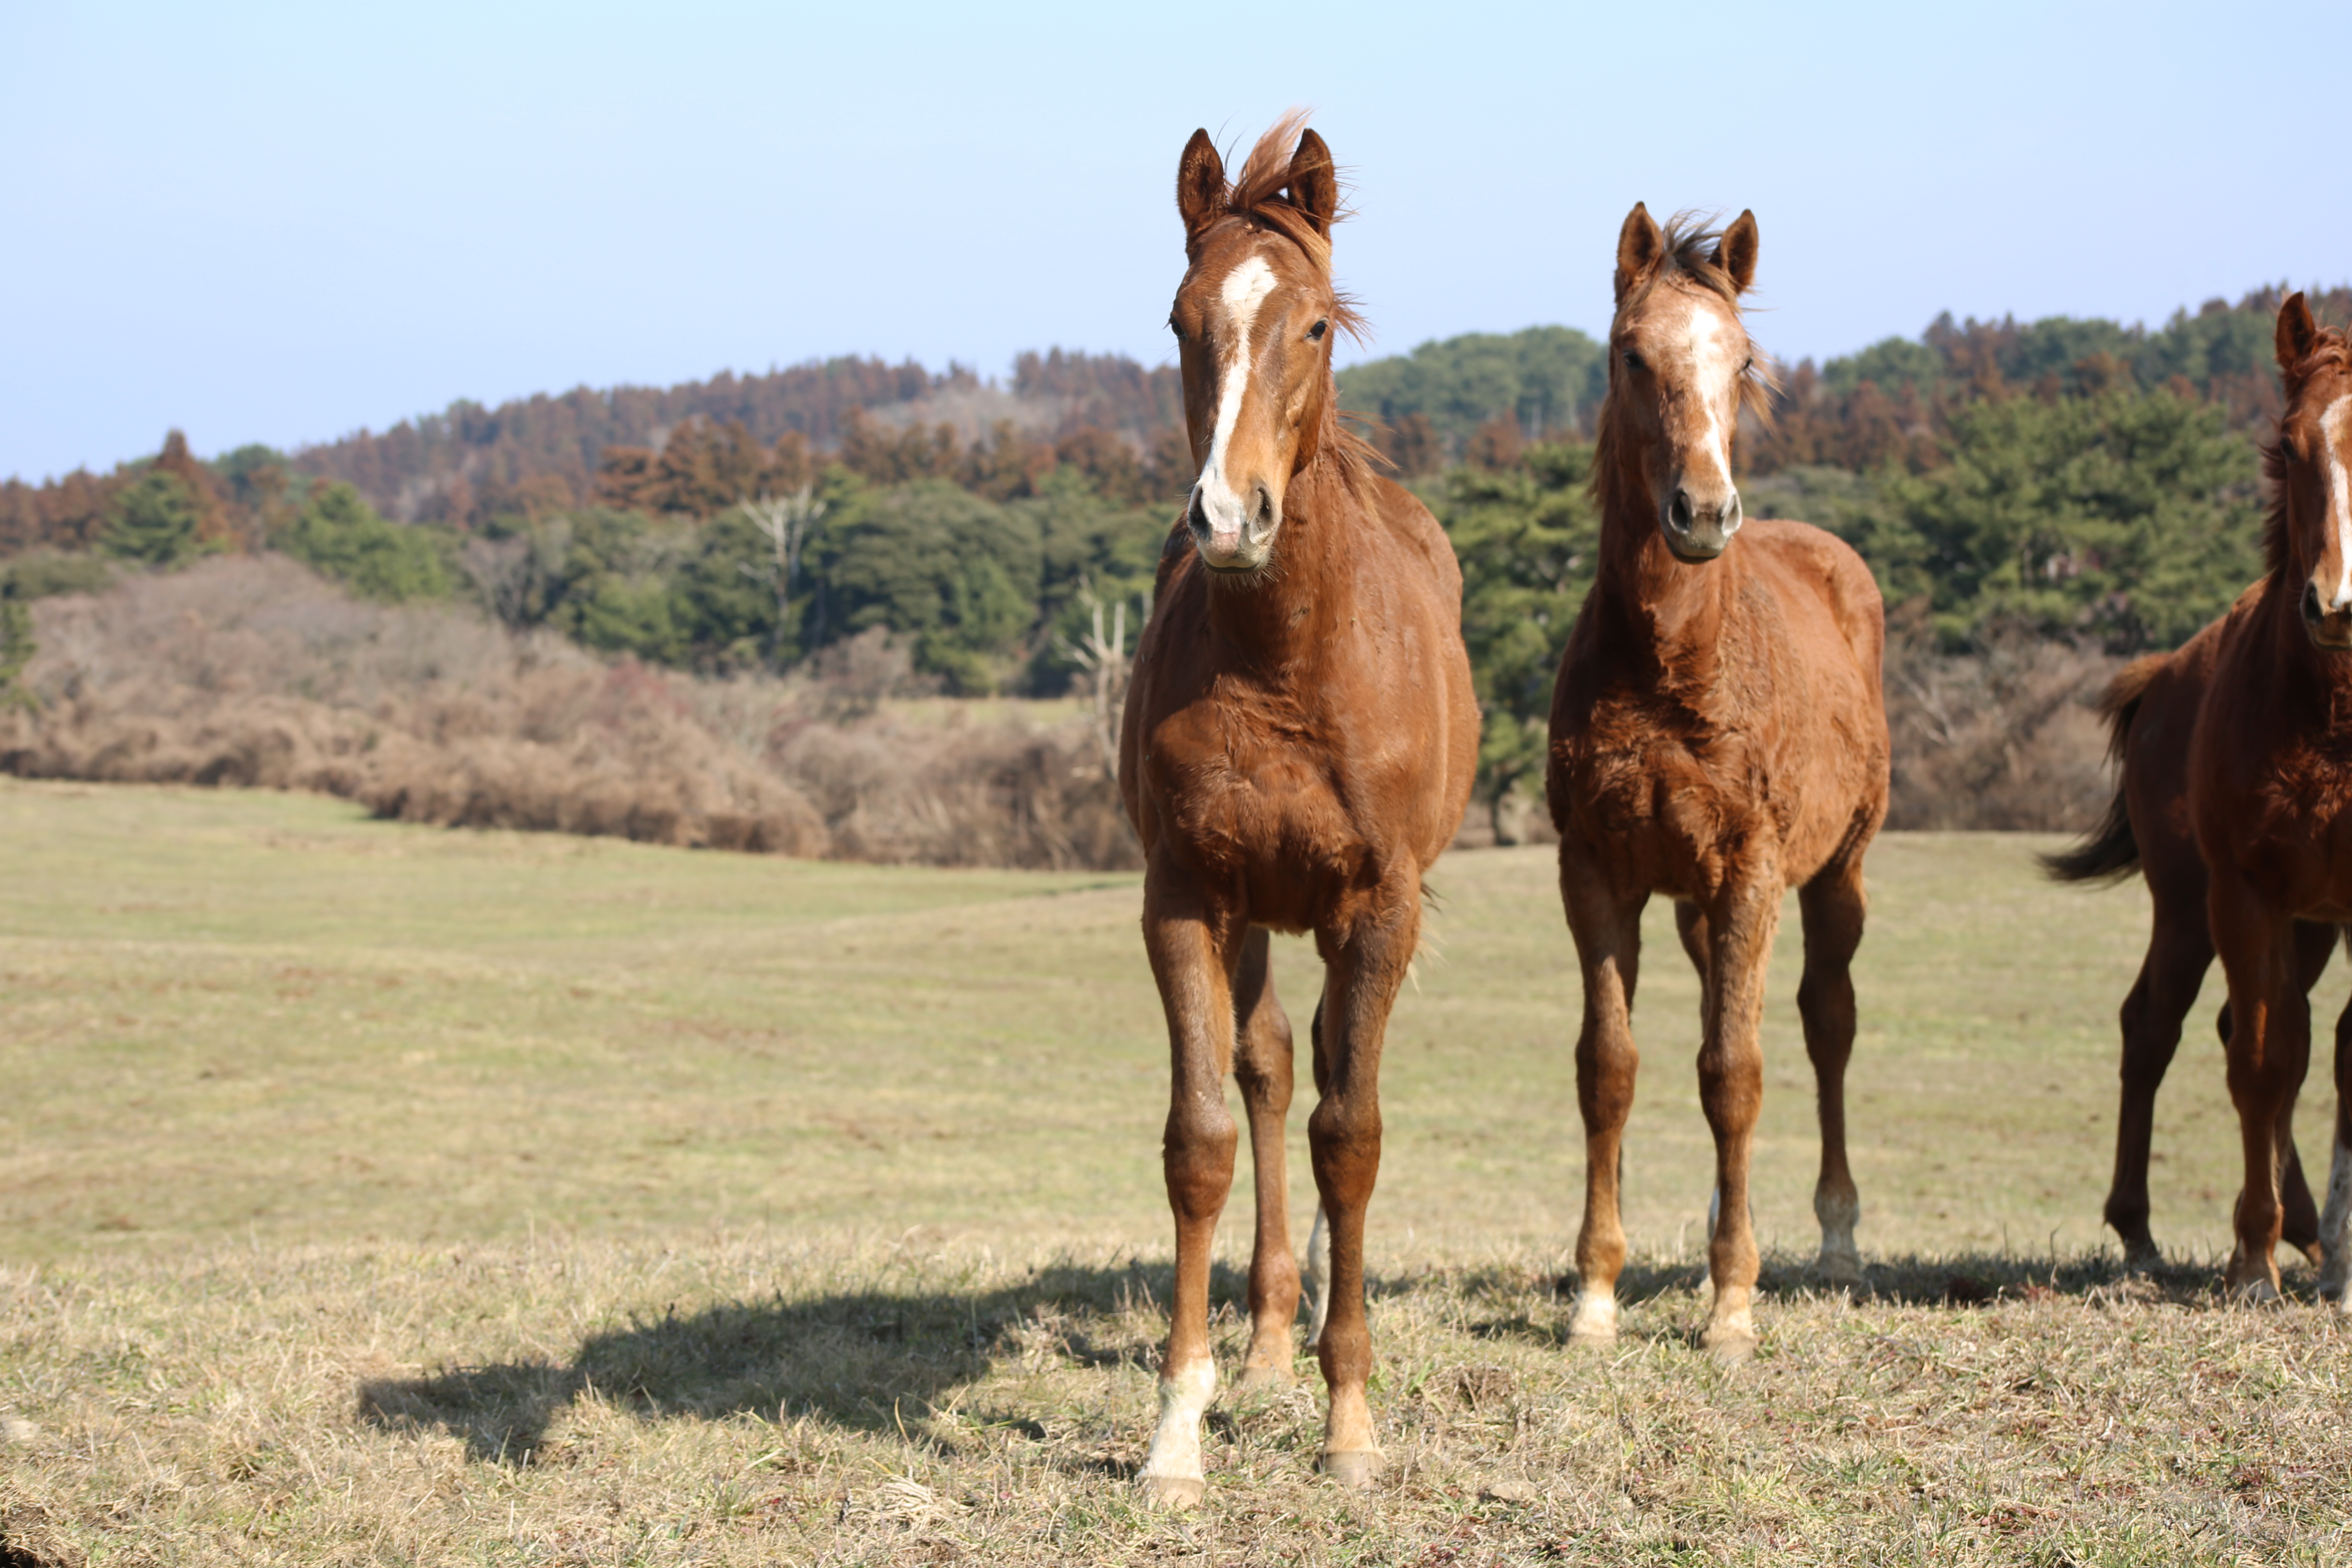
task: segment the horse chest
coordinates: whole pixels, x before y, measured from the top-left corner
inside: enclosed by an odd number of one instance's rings
[[[1316,889],[1335,879],[1352,882],[1370,844],[1336,784],[1340,764],[1329,747],[1305,731],[1285,729],[1265,733],[1218,727],[1177,726],[1158,736],[1150,761],[1170,805],[1169,833],[1193,864],[1249,884],[1254,919],[1286,926],[1312,924]]]
[[[1705,721],[1673,704],[1626,698],[1594,702],[1555,746],[1551,781],[1556,819],[1625,880],[1676,896],[1703,897],[1758,853],[1769,853],[1785,872],[1811,867],[1827,853],[1826,816],[1799,809],[1807,796],[1832,795],[1808,776],[1808,758],[1778,755],[1761,736],[1734,722]]]

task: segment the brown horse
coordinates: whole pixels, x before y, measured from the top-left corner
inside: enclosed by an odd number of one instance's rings
[[[2310,1021],[2305,986],[2312,949],[2326,944],[2310,928],[2352,921],[2352,346],[2342,332],[2320,329],[2300,292],[2281,306],[2273,342],[2287,399],[2276,443],[2264,453],[2274,492],[2265,533],[2269,574],[2222,624],[2189,752],[2189,811],[2209,878],[2207,917],[2229,988],[2228,1083],[2239,1114],[2245,1165],[2227,1283],[2255,1299],[2276,1298],[2286,1144],[2281,1139],[2308,1064]],[[2334,1167],[2320,1229],[2323,1292],[2341,1293],[2347,1270],[2346,1226],[2352,1217],[2352,1126],[2345,1119],[2352,1057],[2339,1048]]]
[[[2178,650],[2137,659],[2116,676],[2101,700],[2119,774],[2117,791],[2102,822],[2081,844],[2043,862],[2055,879],[2072,882],[2113,882],[2139,870],[2146,878],[2153,908],[2150,940],[2141,970],[2121,1009],[2121,1100],[2114,1173],[2103,1216],[2123,1241],[2126,1268],[2143,1272],[2163,1261],[2149,1230],[2148,1166],[2155,1099],[2179,1041],[2183,1023],[2215,955],[2207,917],[2209,882],[2189,813],[2189,769],[2191,735],[2229,626],[2255,609],[2263,592],[2258,584],[2231,611]],[[2286,1159],[2283,1178],[2283,1238],[2318,1261],[2319,1218],[2293,1142],[2290,1101],[2277,1129]],[[2307,993],[2326,964],[2337,930],[2331,925],[2298,921],[2294,937],[2299,986]],[[2352,1039],[2352,1005],[2336,1026],[2339,1054]],[[2225,1046],[2231,1033],[2231,1010],[2224,1004],[2218,1024]]]
[[[1362,1293],[1362,1229],[1381,1151],[1378,1076],[1386,1021],[1419,937],[1423,873],[1447,846],[1465,810],[1479,722],[1459,625],[1460,574],[1448,542],[1425,507],[1370,468],[1366,449],[1339,427],[1330,359],[1334,331],[1356,325],[1328,271],[1339,189],[1326,144],[1292,115],[1260,140],[1233,183],[1206,132],[1195,132],[1180,160],[1177,194],[1189,264],[1172,309],[1198,481],[1162,555],[1154,611],[1141,637],[1120,740],[1121,796],[1147,854],[1143,935],[1168,1021],[1173,1068],[1163,1163],[1176,1228],[1176,1279],[1157,1427],[1139,1482],[1154,1500],[1182,1506],[1203,1495],[1199,1423],[1217,1382],[1206,1333],[1210,1246],[1232,1179],[1237,1132],[1222,1086],[1230,1062],[1246,1106],[1257,1194],[1244,1384],[1287,1381],[1299,1283],[1286,1233],[1283,1134],[1292,1082],[1291,1034],[1269,978],[1267,930],[1313,933],[1326,970],[1311,1036],[1318,1102],[1308,1123],[1313,1172],[1329,1233],[1318,1355],[1330,1396],[1321,1468],[1347,1483],[1370,1484],[1380,1466],[1365,1388],[1371,1358]]]
[[[1674,897],[1682,942],[1703,984],[1700,1093],[1718,1153],[1709,1262],[1716,1297],[1703,1341],[1719,1355],[1742,1356],[1757,1343],[1750,1300],[1759,1265],[1748,1196],[1750,1147],[1763,1085],[1759,1024],[1766,964],[1785,888],[1799,887],[1806,952],[1798,1000],[1818,1084],[1823,1155],[1814,1206],[1822,1227],[1822,1267],[1836,1283],[1858,1283],[1857,1200],[1845,1159],[1843,1079],[1856,1024],[1849,966],[1864,925],[1864,856],[1887,806],[1889,743],[1881,688],[1884,623],[1880,595],[1862,559],[1832,535],[1798,522],[1744,519],[1731,468],[1731,438],[1744,401],[1762,388],[1738,302],[1757,267],[1758,226],[1747,212],[1718,237],[1677,221],[1664,231],[1637,205],[1619,236],[1608,394],[1599,419],[1594,484],[1602,516],[1595,585],[1569,638],[1551,709],[1548,795],[1559,830],[1561,893],[1583,973],[1584,1005],[1576,1070],[1587,1140],[1587,1200],[1576,1256],[1582,1286],[1570,1332],[1580,1341],[1613,1338],[1624,1241],[1619,1202],[1622,1141],[1639,1060],[1631,1030],[1643,910],[1653,892]]]

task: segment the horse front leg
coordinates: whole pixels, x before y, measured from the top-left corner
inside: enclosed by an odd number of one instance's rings
[[[1225,1101],[1223,1081],[1232,1048],[1234,1021],[1232,973],[1243,944],[1231,912],[1216,910],[1194,889],[1156,864],[1147,877],[1144,938],[1167,1017],[1171,1052],[1171,1105],[1163,1139],[1163,1169],[1176,1230],[1176,1276],[1171,1308],[1171,1329],[1160,1380],[1160,1416],[1137,1484],[1148,1500],[1163,1506],[1188,1507],[1200,1501],[1206,1490],[1199,1427],[1217,1384],[1207,1333],[1207,1298],[1213,1233],[1231,1184],[1238,1133]]]
[[[2323,1297],[2336,1302],[2340,1310],[2352,1313],[2352,1290],[2347,1290],[2347,1279],[2352,1273],[2352,1004],[2347,1004],[2336,1025],[2333,1076],[2338,1099],[2331,1124],[2334,1130],[2332,1163],[2325,1206],[2320,1218],[2318,1245],[2322,1252],[2318,1288]]]
[[[1759,1026],[1766,968],[1782,893],[1776,865],[1769,856],[1751,854],[1747,864],[1736,865],[1706,912],[1710,946],[1703,1013],[1704,1035],[1697,1063],[1702,1104],[1717,1146],[1717,1205],[1708,1254],[1715,1299],[1702,1344],[1720,1358],[1738,1361],[1751,1353],[1759,1342],[1751,1305],[1760,1263],[1753,1228],[1748,1182],[1754,1131],[1760,1107],[1763,1074]]]
[[[1852,1289],[1862,1286],[1864,1278],[1853,1232],[1859,1217],[1858,1194],[1847,1160],[1844,1080],[1856,1030],[1856,1007],[1850,967],[1864,929],[1866,899],[1858,856],[1817,876],[1799,892],[1805,963],[1797,997],[1807,1048],[1817,1079],[1817,1111],[1822,1149],[1813,1207],[1822,1234],[1818,1268],[1831,1287]]]
[[[1574,1342],[1607,1342],[1616,1336],[1618,1310],[1615,1289],[1627,1253],[1621,1210],[1622,1137],[1633,1102],[1639,1057],[1629,1021],[1638,976],[1641,944],[1640,920],[1647,892],[1623,894],[1611,885],[1593,857],[1580,845],[1562,840],[1560,871],[1563,904],[1577,950],[1583,984],[1582,1018],[1575,1055],[1579,1102],[1587,1141],[1585,1205],[1576,1248],[1580,1292],[1570,1331]]]
[[[1418,873],[1392,879],[1378,901],[1344,931],[1318,931],[1327,968],[1325,1006],[1319,1013],[1320,1098],[1308,1123],[1311,1156],[1327,1232],[1329,1264],[1322,1283],[1324,1318],[1317,1352],[1327,1385],[1328,1404],[1320,1468],[1344,1485],[1368,1488],[1379,1475],[1382,1461],[1369,1408],[1367,1386],[1372,1358],[1364,1298],[1363,1245],[1366,1212],[1377,1178],[1383,1133],[1377,1085],[1388,1017],[1414,952],[1420,921]]]
[[[2277,1300],[2280,1282],[2274,1254],[2282,1231],[2280,1118],[2298,1090],[2308,1062],[2308,999],[2297,982],[2292,922],[2274,914],[2232,867],[2216,866],[2208,900],[2210,927],[2228,982],[2231,1026],[2227,1050],[2227,1082],[2241,1122],[2244,1178],[2232,1216],[2237,1243],[2224,1277],[2226,1286],[2253,1300]]]
[[[1300,1272],[1289,1244],[1285,1140],[1294,1078],[1294,1037],[1271,981],[1268,933],[1259,929],[1245,938],[1234,987],[1237,1034],[1234,1069],[1248,1121],[1255,1198],[1255,1231],[1248,1286],[1253,1333],[1238,1382],[1244,1389],[1287,1386],[1292,1377],[1294,1324],[1300,1294]]]

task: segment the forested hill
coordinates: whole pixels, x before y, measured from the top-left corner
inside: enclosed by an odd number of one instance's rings
[[[609,447],[662,448],[672,432],[693,424],[741,431],[762,447],[794,439],[818,451],[836,451],[865,413],[887,428],[946,426],[966,444],[1005,424],[1030,437],[1097,428],[1146,450],[1157,432],[1181,420],[1181,385],[1172,366],[1148,369],[1125,357],[1055,351],[1019,355],[1007,384],[987,382],[957,363],[935,374],[918,363],[845,357],[741,376],[730,373],[664,389],[628,386],[537,395],[488,407],[461,400],[442,413],[296,451],[290,463],[302,473],[352,483],[374,504],[400,521],[477,525],[499,515],[558,510],[594,500],[596,472]]]

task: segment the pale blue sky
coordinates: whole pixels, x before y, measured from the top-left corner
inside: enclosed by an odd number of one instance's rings
[[[1785,359],[1833,354],[1956,314],[2101,314],[2145,321],[2268,280],[2352,278],[2352,207],[2336,188],[2335,90],[2352,15],[2310,6],[2273,26],[2214,5],[1436,6],[490,5],[43,5],[0,0],[0,473],[33,478],[151,452],[175,424],[207,455],[251,439],[289,447],[443,406],[586,384],[656,384],[856,352],[1004,372],[1016,351],[1055,344],[1164,358],[1164,317],[1182,261],[1171,194],[1175,156],[1195,124],[1243,143],[1290,103],[1307,103],[1357,189],[1335,268],[1369,309],[1381,353],[1464,331],[1606,323],[1611,247],[1628,206],[1755,208],[1762,228],[1759,339]]]

